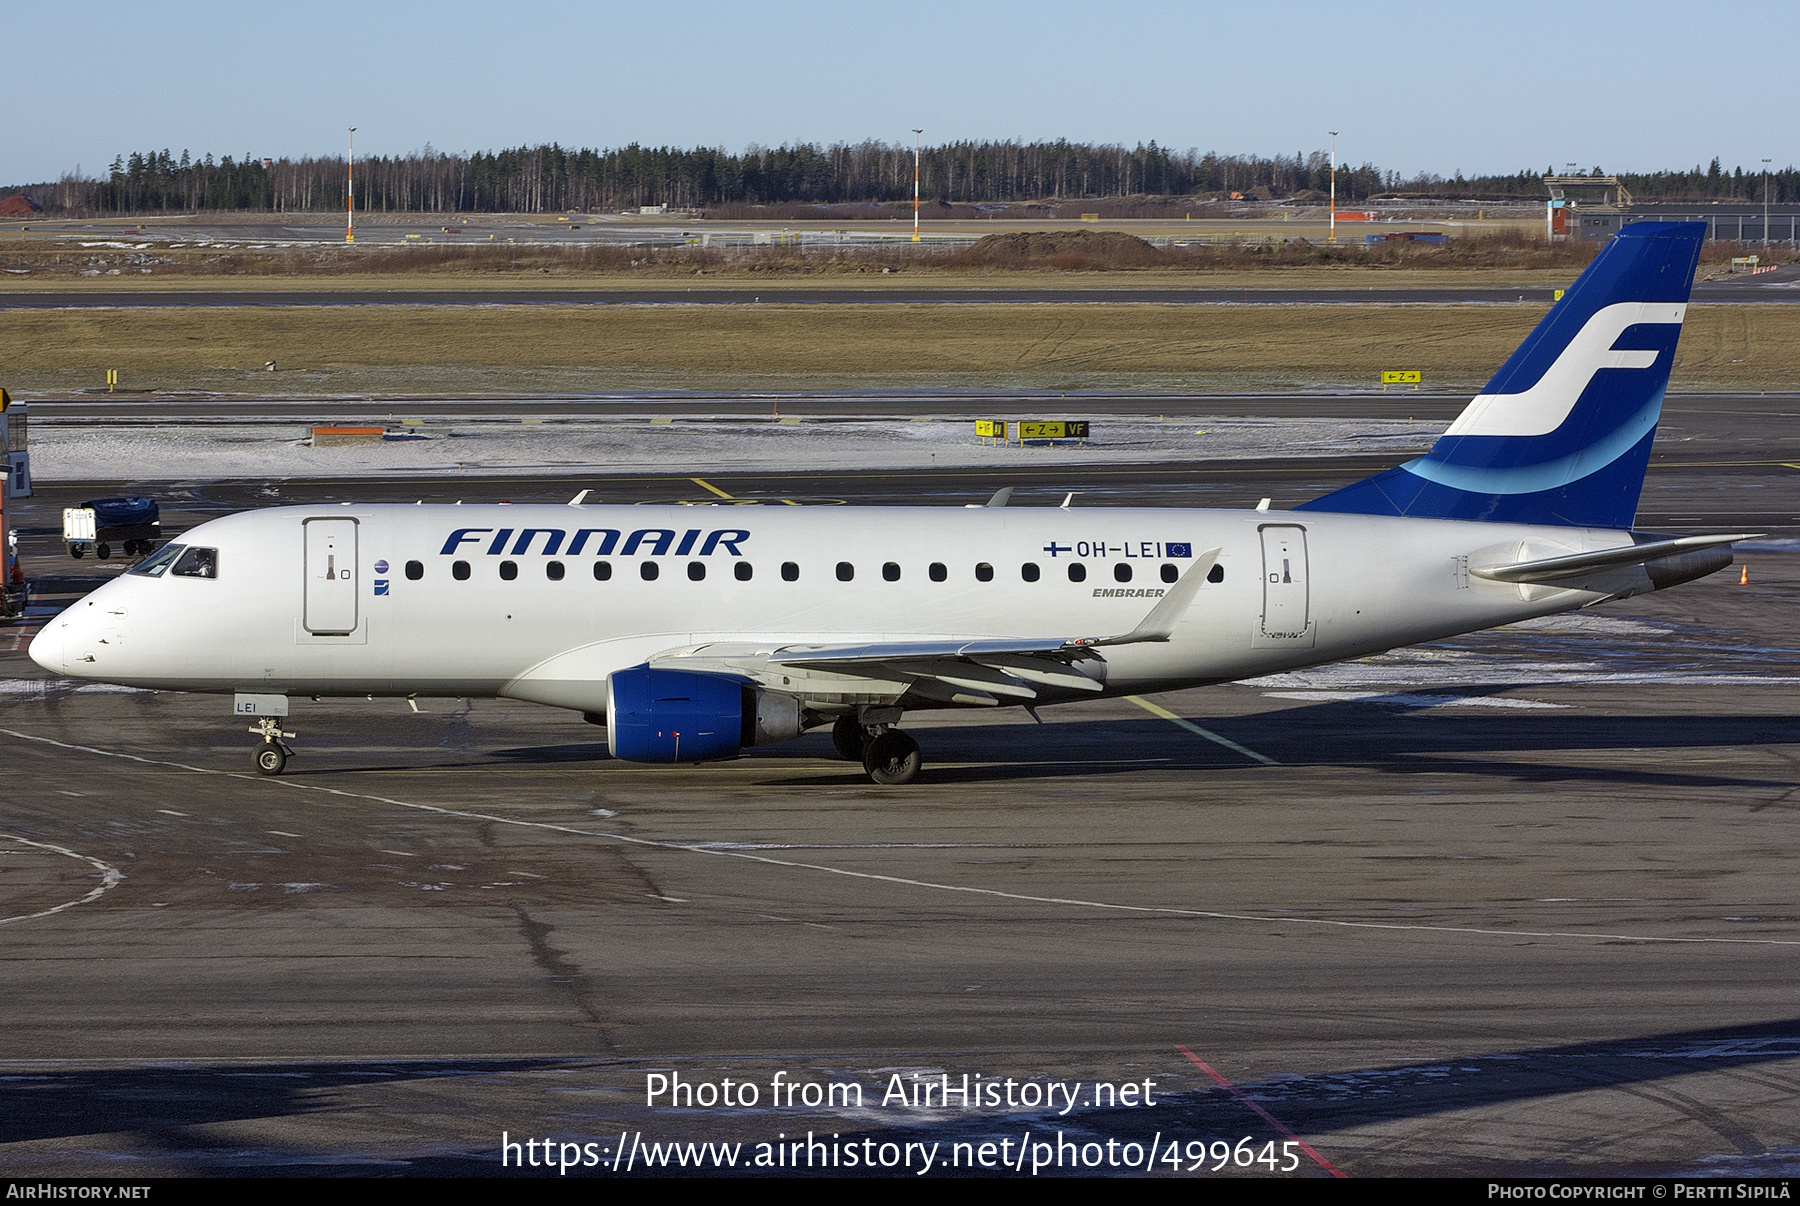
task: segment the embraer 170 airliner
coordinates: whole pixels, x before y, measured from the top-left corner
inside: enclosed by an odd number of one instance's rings
[[[908,710],[1024,706],[1221,683],[1364,655],[1669,587],[1730,565],[1732,536],[1670,537],[1631,530],[1704,232],[1703,224],[1644,223],[1620,231],[1426,455],[1288,511],[1005,507],[724,509],[566,505],[361,505],[266,509],[205,522],[62,613],[32,641],[31,657],[54,673],[139,687],[233,695],[236,713],[256,719],[258,770],[278,774],[291,753],[281,727],[289,696],[498,696],[570,709],[606,727],[613,757],[647,763],[710,762],[830,724],[835,747],[881,784],[909,783],[920,770],[919,744],[897,725]]]

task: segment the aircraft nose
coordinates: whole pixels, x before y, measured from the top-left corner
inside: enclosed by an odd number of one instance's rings
[[[59,675],[64,674],[64,631],[65,621],[59,616],[47,622],[31,642],[28,652],[32,659],[47,670]]]

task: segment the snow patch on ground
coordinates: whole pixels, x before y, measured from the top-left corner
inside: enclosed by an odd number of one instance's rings
[[[389,438],[363,446],[311,448],[307,424],[271,421],[79,424],[47,421],[33,425],[32,474],[41,481],[76,480],[168,481],[217,478],[491,474],[600,471],[697,473],[704,470],[783,470],[829,465],[840,469],[985,468],[1354,455],[1378,451],[1391,454],[1396,463],[1429,449],[1444,424],[1329,420],[1182,419],[1111,416],[1093,420],[1094,438],[998,446],[978,439],[966,418],[753,420],[738,416],[665,419],[643,416],[549,418],[535,424],[426,415],[418,426],[389,425]]]
[[[1401,694],[1349,691],[1265,691],[1265,697],[1314,702],[1350,702],[1414,708],[1449,706],[1468,706],[1511,709],[1560,709],[1572,706],[1530,700],[1442,694]]]
[[[0,696],[16,696],[32,699],[60,698],[72,693],[153,693],[147,689],[104,683],[78,683],[74,680],[64,679],[0,679]]]
[[[1800,682],[1800,676],[1707,673],[1687,670],[1613,670],[1598,662],[1535,662],[1480,658],[1461,665],[1434,665],[1424,662],[1395,665],[1374,665],[1363,662],[1339,663],[1242,681],[1243,685],[1264,690],[1341,690],[1359,688],[1602,684],[1758,685]]]
[[[1633,636],[1653,637],[1675,629],[1676,625],[1651,621],[1618,618],[1577,612],[1529,619],[1505,626],[1503,630],[1525,630],[1558,633],[1628,637]]]

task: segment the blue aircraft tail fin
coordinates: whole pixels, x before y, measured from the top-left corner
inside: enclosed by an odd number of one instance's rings
[[[1705,230],[1702,223],[1640,223],[1627,226],[1614,237],[1425,456],[1301,505],[1298,510],[1629,529],[1633,521]]]

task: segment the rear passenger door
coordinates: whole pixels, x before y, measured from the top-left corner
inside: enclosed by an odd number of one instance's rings
[[[1314,643],[1309,611],[1309,571],[1306,530],[1300,526],[1270,525],[1260,529],[1263,557],[1263,606],[1257,644],[1263,647],[1282,645],[1309,647]]]

